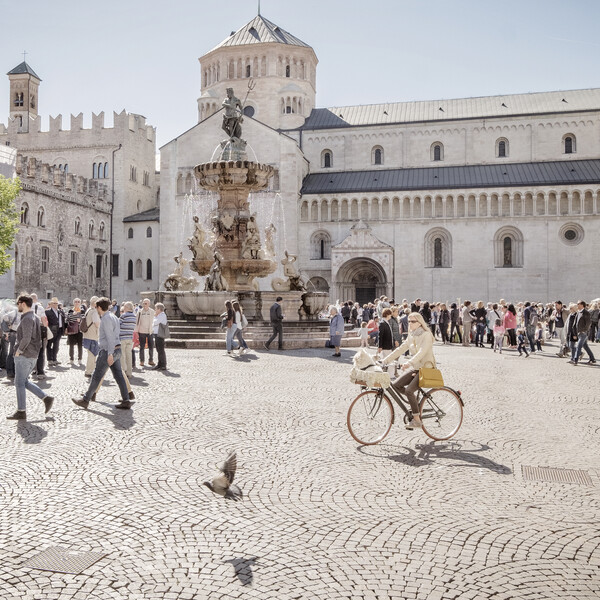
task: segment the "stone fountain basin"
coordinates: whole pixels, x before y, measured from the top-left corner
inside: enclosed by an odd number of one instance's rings
[[[254,276],[263,277],[274,272],[276,268],[276,263],[271,260],[249,259],[231,259],[233,260],[224,259],[222,263],[223,272],[228,271],[239,271],[245,274]],[[207,275],[214,261],[212,260],[196,260],[190,262],[190,268],[200,275]]]
[[[198,183],[202,188],[214,191],[221,191],[228,188],[244,188],[249,191],[266,189],[274,171],[273,166],[249,161],[217,161],[219,162],[204,163],[197,165],[194,170]]]
[[[218,320],[219,316],[225,311],[225,300],[232,300],[232,293],[224,291],[223,292],[207,291],[188,291],[184,292],[172,292],[176,297],[177,305],[182,312],[187,315],[200,315]]]

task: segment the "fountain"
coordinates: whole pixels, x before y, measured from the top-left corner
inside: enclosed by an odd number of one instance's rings
[[[222,127],[229,137],[220,144],[219,156],[196,166],[194,170],[198,187],[217,196],[217,207],[209,214],[209,222],[206,228],[198,216],[194,216],[194,231],[187,244],[193,256],[188,265],[195,273],[206,278],[203,291],[195,291],[189,287],[195,279],[183,277],[184,260],[181,255],[175,258],[178,267],[164,284],[181,312],[200,320],[216,320],[223,310],[225,300],[237,296],[249,320],[269,320],[269,309],[277,296],[283,296],[282,308],[287,320],[315,319],[328,302],[328,294],[307,291],[303,280],[295,265],[296,257],[285,250],[282,263],[284,277],[274,278],[271,291],[261,291],[258,280],[274,273],[277,269],[275,239],[278,233],[275,225],[271,221],[264,229],[264,247],[257,213],[252,211],[249,196],[265,191],[274,172],[273,167],[248,158],[246,141],[242,137],[243,105],[230,87],[223,103],[224,112]],[[247,98],[254,85],[251,79],[248,86]]]

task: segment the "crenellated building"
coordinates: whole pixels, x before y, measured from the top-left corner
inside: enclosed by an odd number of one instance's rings
[[[181,226],[195,163],[209,161],[222,136],[220,106],[229,86],[243,100],[250,78],[254,81],[245,110],[243,137],[248,140],[259,161],[272,165],[278,174],[277,185],[285,213],[286,247],[297,256],[303,274],[315,288],[329,291],[332,299],[370,301],[377,295],[437,300],[476,299],[552,300],[572,297],[597,298],[600,248],[600,88],[446,100],[315,108],[317,58],[311,46],[259,15],[200,58],[202,79],[198,124],[161,148],[161,202],[165,207],[161,221],[161,272],[167,273],[174,253],[185,246]],[[166,207],[178,209],[165,215]]]
[[[8,123],[0,126],[0,144],[16,148],[20,153],[52,166],[56,171],[65,174],[75,173],[90,180],[88,187],[106,188],[112,213],[106,224],[106,234],[110,247],[107,253],[106,268],[112,275],[112,282],[106,288],[106,293],[121,301],[126,299],[139,300],[140,292],[158,288],[158,269],[144,269],[141,276],[128,277],[129,260],[158,261],[158,236],[138,236],[134,244],[128,236],[130,228],[125,218],[142,218],[149,213],[153,215],[147,226],[157,230],[158,176],[155,166],[155,128],[148,124],[143,116],[125,112],[113,113],[113,122],[107,126],[104,113],[92,114],[91,127],[85,127],[83,114],[71,115],[68,129],[63,123],[63,116],[49,117],[49,130],[43,130],[41,117],[38,112],[40,79],[29,65],[24,62],[8,73],[10,84],[10,106]]]
[[[21,180],[22,190],[16,202],[20,212],[20,224],[14,246],[14,289],[16,294],[21,291],[36,292],[41,299],[57,296],[67,306],[76,297],[88,298],[92,295],[107,295],[109,287],[109,239],[111,200],[108,187],[96,179],[90,179],[70,173],[35,158],[17,154],[16,174]]]

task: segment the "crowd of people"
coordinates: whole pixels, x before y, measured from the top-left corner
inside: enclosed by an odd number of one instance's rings
[[[139,347],[139,365],[144,368],[147,350],[149,367],[155,370],[167,370],[165,339],[169,337],[168,320],[162,303],[156,303],[153,308],[149,299],[144,299],[141,303],[125,302],[120,305],[114,300],[93,296],[87,305],[76,297],[68,310],[57,298],[51,298],[45,308],[35,294],[21,293],[16,302],[5,302],[0,313],[0,369],[5,369],[8,380],[15,384],[18,410],[7,418],[11,420],[26,420],[26,390],[30,391],[44,401],[46,414],[52,408],[54,398],[29,379],[44,380],[47,376],[47,369],[55,369],[61,364],[58,355],[62,339],[66,336],[69,353],[69,364],[83,366],[83,350],[87,351],[84,376],[90,380],[86,392],[79,398],[73,398],[74,404],[86,408],[94,399],[109,368],[119,388],[121,399],[116,408],[129,410],[135,396],[129,381],[136,366],[136,351]],[[153,362],[156,350],[157,362]]]
[[[597,364],[589,343],[600,342],[599,316],[600,298],[588,303],[582,300],[565,304],[561,300],[546,304],[528,301],[513,303],[501,299],[497,302],[469,301],[447,303],[423,301],[420,297],[410,303],[405,299],[399,303],[382,296],[373,302],[361,306],[354,301],[338,302],[329,310],[333,320],[339,313],[346,324],[350,323],[356,328],[361,347],[373,346],[384,356],[399,347],[410,332],[409,315],[415,313],[420,315],[434,338],[445,344],[473,345],[483,348],[487,346],[500,354],[507,349],[518,351],[519,355],[527,357],[534,352],[543,352],[546,341],[555,337],[559,342],[558,357],[568,357],[571,364],[578,365],[585,350],[589,364]]]

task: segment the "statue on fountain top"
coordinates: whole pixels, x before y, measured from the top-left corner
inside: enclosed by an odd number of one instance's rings
[[[243,119],[242,115],[243,107],[241,102],[234,94],[233,88],[227,88],[227,97],[223,100],[222,105],[224,111],[222,129],[228,133],[230,139],[241,139],[242,132],[241,125]]]

